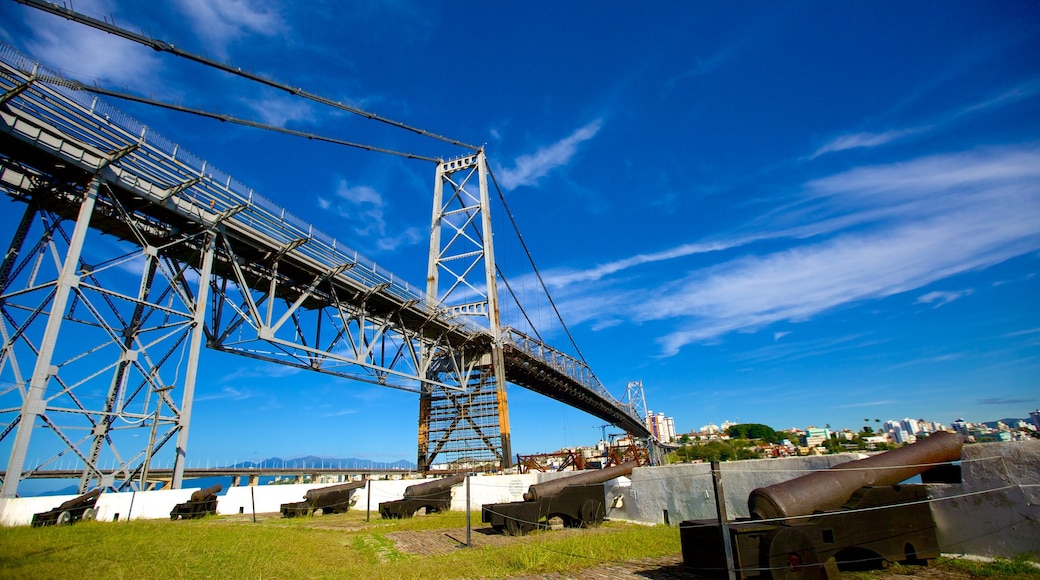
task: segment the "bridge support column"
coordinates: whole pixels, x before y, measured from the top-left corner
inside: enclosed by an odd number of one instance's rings
[[[171,487],[179,490],[182,486],[194,392],[198,375],[197,371],[202,343],[205,332],[205,320],[217,233],[212,230],[207,236],[203,253],[199,284],[194,306],[194,314],[192,334],[190,339],[187,368],[180,412],[173,477]]]
[[[6,476],[0,489],[0,497],[12,497],[16,495],[36,418],[42,416],[46,422],[46,402],[43,397],[52,376],[56,371],[52,366],[52,359],[69,299],[79,281],[78,270],[84,240],[86,236],[97,197],[99,184],[96,178],[91,180],[80,206],[78,215],[60,273],[56,282],[45,329],[28,389],[24,397],[21,412],[18,418],[18,428],[7,467]]]

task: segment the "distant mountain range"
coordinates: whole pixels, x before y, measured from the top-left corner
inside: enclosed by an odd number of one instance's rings
[[[267,468],[279,468],[283,467],[292,468],[317,468],[326,467],[356,469],[390,469],[413,470],[417,468],[415,463],[404,460],[399,460],[391,463],[374,461],[369,459],[320,457],[316,456],[306,456],[289,459],[273,457],[256,462],[250,461],[237,463],[232,467],[239,468],[250,468],[254,467]]]
[[[397,469],[406,471],[417,469],[416,464],[405,460],[399,460],[391,463],[355,458],[338,458],[310,456],[287,459],[272,457],[256,462],[239,462],[232,466],[236,468],[279,468],[283,467],[296,468],[315,468],[328,467],[352,469]],[[227,477],[210,477],[185,481],[185,487],[206,487],[215,483],[227,483]],[[76,495],[79,487],[75,484],[61,489],[39,492],[39,496],[64,495]]]

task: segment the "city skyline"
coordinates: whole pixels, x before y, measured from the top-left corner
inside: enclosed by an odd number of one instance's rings
[[[523,7],[449,11],[442,4],[404,1],[328,17],[329,6],[270,1],[244,7],[230,1],[146,3],[78,0],[74,9],[274,77],[467,142],[485,144],[490,161],[543,277],[594,373],[618,399],[629,381],[643,381],[648,406],[692,427],[722,415],[749,423],[810,425],[821,416],[851,427],[862,417],[923,416],[948,424],[958,417],[1009,417],[1040,406],[1040,67],[1036,7],[1026,2],[888,6],[758,5],[756,11],[727,6],[675,5],[653,11],[581,2],[565,6],[551,19]],[[432,168],[362,151],[347,151],[131,103],[111,101],[155,130],[421,288],[426,273]],[[201,362],[206,381],[197,388],[189,448],[190,457],[353,456],[386,461],[415,460],[418,401],[415,395],[206,351]],[[8,1],[0,6],[0,39],[74,78],[203,109],[427,155],[448,156],[456,151],[377,127]],[[520,388],[509,387],[514,450],[546,451],[598,438],[602,421]],[[507,216],[495,215],[501,268],[519,286],[534,287],[534,277],[509,250]],[[4,198],[0,227],[10,233],[22,208]]]

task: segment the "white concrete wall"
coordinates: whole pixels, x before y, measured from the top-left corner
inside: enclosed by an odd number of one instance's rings
[[[280,504],[303,501],[305,493],[313,488],[326,487],[333,484],[281,484],[277,485],[249,486],[232,486],[224,496],[218,496],[217,513],[223,515],[244,513],[244,514],[280,512]]]
[[[1024,553],[1032,553],[1034,558],[1040,557],[1040,440],[966,445],[963,451],[962,484],[933,484],[929,486],[930,497],[940,500],[932,503],[932,512],[936,522],[938,541],[943,552],[1011,558]]]
[[[113,521],[118,513],[120,519],[166,519],[176,504],[188,501],[192,493],[201,488],[188,488],[177,490],[164,490],[144,492],[102,493],[95,505],[97,521]],[[0,525],[9,526],[30,525],[34,514],[49,511],[78,496],[78,494],[21,498],[0,499]]]
[[[608,510],[608,517],[646,523],[665,523],[665,510],[669,525],[676,525],[683,520],[698,519],[716,519],[717,513],[710,464],[696,463],[636,468],[631,477],[631,485],[623,494],[622,506]],[[856,458],[854,454],[840,454],[823,456],[725,462],[721,464],[723,488],[729,518],[748,517],[747,498],[753,489],[791,479],[814,470],[824,469]]]

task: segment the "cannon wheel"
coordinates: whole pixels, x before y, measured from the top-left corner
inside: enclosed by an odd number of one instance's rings
[[[56,526],[63,526],[70,525],[72,521],[72,517],[70,511],[61,511],[57,517],[55,523]]]
[[[515,518],[507,518],[505,521],[505,534],[512,536],[519,536],[526,535],[534,529],[534,524],[525,521],[521,521]]]
[[[92,521],[96,519],[96,512],[95,508],[86,508],[83,513],[81,519],[85,521]]]
[[[779,580],[793,580],[813,578],[819,578],[821,574],[817,554],[812,542],[802,531],[784,526],[778,530],[769,541],[768,548],[768,567],[774,579]]]
[[[603,502],[592,499],[587,499],[582,505],[580,512],[582,525],[586,527],[591,527],[597,525],[603,521],[604,515],[604,507]]]

